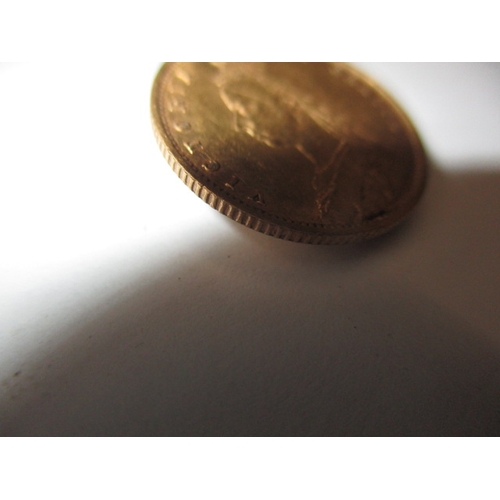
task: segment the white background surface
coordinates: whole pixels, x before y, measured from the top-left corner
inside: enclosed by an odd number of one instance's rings
[[[498,261],[500,245],[500,64],[360,64],[392,92],[416,124],[433,164],[426,194],[411,219],[397,231],[371,243],[342,247],[314,247],[275,240],[233,223],[197,199],[171,172],[155,144],[149,122],[149,93],[157,64],[12,65],[0,68],[0,381],[0,435],[489,435],[500,431],[500,267]]]

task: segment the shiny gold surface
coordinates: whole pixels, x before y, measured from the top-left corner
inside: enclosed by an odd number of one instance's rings
[[[284,239],[308,243],[341,243],[365,240],[386,232],[399,223],[415,205],[423,189],[425,178],[425,157],[419,140],[409,121],[393,101],[367,77],[345,64],[313,63],[167,63],[159,71],[152,90],[152,118],[157,140],[172,168],[193,191],[211,206],[234,220],[260,232]]]

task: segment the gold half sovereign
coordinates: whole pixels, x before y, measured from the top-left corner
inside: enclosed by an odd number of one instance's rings
[[[418,201],[425,183],[426,159],[419,138],[406,116],[390,97],[371,80],[350,66],[338,63],[167,63],[162,66],[154,82],[151,101],[153,126],[157,140],[170,165],[185,184],[213,208],[247,227],[281,239],[314,244],[346,243],[365,240],[389,231],[405,218]]]

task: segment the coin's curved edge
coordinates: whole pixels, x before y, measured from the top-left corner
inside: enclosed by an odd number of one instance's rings
[[[412,185],[413,189],[407,194],[406,199],[407,211],[401,214],[399,221],[394,225],[397,225],[409,216],[422,196],[427,183],[429,166],[428,161],[427,152],[421,137],[413,121],[409,116],[396,97],[370,74],[356,66],[348,63],[342,63],[343,67],[362,80],[374,90],[382,98],[392,107],[394,112],[398,115],[400,121],[404,124],[407,134],[407,136],[411,143],[415,160],[414,177]]]
[[[166,144],[152,115],[153,132],[161,152],[169,165],[182,182],[195,194],[214,209],[233,220],[253,230],[287,241],[316,245],[345,244],[360,242],[379,236],[389,231],[402,222],[398,220],[391,226],[363,233],[338,235],[311,233],[305,231],[282,227],[278,225],[264,220],[235,207],[211,191],[192,176],[175,158]]]
[[[256,231],[287,241],[318,245],[358,243],[375,238],[391,231],[408,219],[423,193],[426,184],[428,167],[426,154],[421,140],[414,125],[394,97],[388,92],[375,80],[359,69],[349,64],[340,63],[345,69],[363,77],[369,81],[369,85],[377,91],[394,109],[405,124],[409,133],[420,168],[416,169],[417,179],[414,179],[413,189],[407,196],[408,209],[397,215],[389,224],[384,227],[367,228],[356,233],[350,233],[351,226],[336,229],[344,232],[331,233],[320,231],[313,232],[305,228],[298,229],[280,226],[276,223],[267,221],[257,216],[238,208],[214,193],[187,171],[185,167],[175,158],[164,136],[167,131],[161,130],[162,122],[155,97],[158,92],[157,87],[160,81],[160,75],[167,70],[170,63],[164,63],[159,68],[153,84],[151,95],[151,120],[155,138],[165,159],[176,174],[196,195],[213,208],[236,222]]]

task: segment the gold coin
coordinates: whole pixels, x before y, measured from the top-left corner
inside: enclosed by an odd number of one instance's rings
[[[167,63],[160,69],[152,89],[152,120],[157,140],[171,167],[190,189],[212,207],[234,220],[250,228],[281,239],[314,244],[344,243],[365,240],[387,232],[401,222],[418,201],[424,187],[426,167],[424,152],[415,130],[405,115],[392,99],[370,79],[346,64],[328,63]]]

